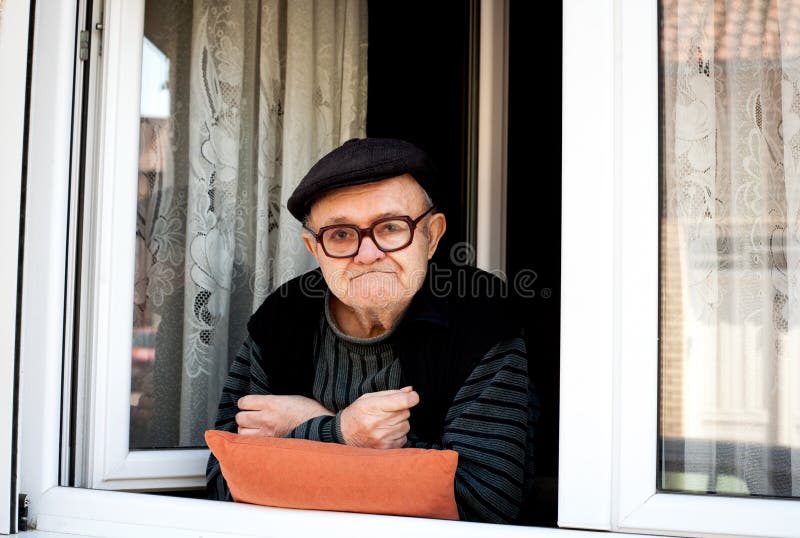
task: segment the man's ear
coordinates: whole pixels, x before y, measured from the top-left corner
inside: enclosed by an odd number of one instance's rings
[[[444,213],[436,213],[432,215],[428,224],[428,238],[429,242],[428,251],[428,261],[432,258],[435,252],[439,242],[446,230],[446,219]]]
[[[316,250],[317,240],[307,231],[302,231],[301,235],[303,242],[306,248],[317,261],[318,262],[317,252]]]

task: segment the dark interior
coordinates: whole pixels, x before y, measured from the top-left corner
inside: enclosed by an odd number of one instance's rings
[[[523,271],[535,276],[532,296],[518,297],[519,312],[525,327],[529,361],[529,370],[541,404],[541,413],[537,430],[534,497],[526,512],[528,524],[556,526],[557,506],[560,334],[561,206],[561,142],[562,2],[530,2],[523,0],[510,0],[509,61],[509,112],[507,218],[507,269],[510,283]],[[546,31],[531,31],[531,21],[536,21],[539,28],[547,26]]]
[[[435,2],[416,0],[397,2],[374,0],[368,3],[369,25],[367,135],[371,137],[388,137],[408,140],[429,153],[437,166],[443,185],[437,197],[437,203],[447,216],[448,228],[437,251],[437,258],[446,258],[453,244],[465,241],[467,237],[465,203],[467,175],[465,158],[468,114],[467,91],[469,40],[469,0]]]

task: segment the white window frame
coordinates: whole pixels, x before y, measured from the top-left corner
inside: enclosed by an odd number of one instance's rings
[[[0,197],[0,252],[8,253],[9,262],[0,265],[0,356],[6,359],[0,361],[0,534],[8,534],[16,531],[16,492],[12,490],[12,475],[17,473],[12,467],[14,386],[15,374],[18,267],[15,261],[19,250],[24,120],[27,66],[29,4],[22,0],[10,0],[5,3],[0,26],[0,59],[4,80],[0,87],[0,147],[0,162],[3,168],[3,193]]]
[[[559,524],[565,527],[703,536],[718,535],[783,536],[800,527],[800,505],[793,501],[770,501],[657,493],[655,488],[656,458],[658,206],[656,2],[635,0],[566,0],[564,5],[563,140],[562,355]],[[65,244],[72,125],[75,0],[40,5],[36,12],[26,217],[21,330],[20,424],[20,442],[21,490],[31,497],[31,519],[38,530],[97,536],[251,536],[267,529],[272,536],[295,536],[318,532],[346,536],[370,534],[468,536],[597,536],[587,531],[505,526],[357,514],[292,510],[60,486],[59,469],[64,293],[67,260]],[[132,193],[114,186],[95,196],[95,212],[112,220],[134,216],[130,207],[117,216],[114,202]],[[106,84],[138,86],[138,75],[120,71],[121,57],[104,57]],[[118,2],[105,15],[105,31],[118,36],[137,31],[135,21],[126,20]],[[113,121],[138,122],[138,117],[120,101],[103,105],[99,124],[106,128]],[[134,172],[136,161],[122,153],[100,164],[98,170],[124,177]],[[91,266],[107,288],[117,261]],[[116,295],[100,300],[91,323],[112,311]],[[124,141],[105,138],[102,142],[118,146]],[[116,119],[107,118],[108,111],[120,111]],[[110,350],[108,341],[95,349]],[[130,335],[114,334],[129,343]]]
[[[599,2],[565,2],[564,107],[562,289],[562,365],[559,524],[617,531],[699,536],[736,536],[783,537],[796,536],[800,525],[800,501],[663,493],[657,491],[658,357],[658,130],[658,26],[656,1],[618,0]],[[611,463],[599,470],[596,461]]]

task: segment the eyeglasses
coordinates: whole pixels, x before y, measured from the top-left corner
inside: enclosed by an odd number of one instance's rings
[[[362,241],[365,236],[370,237],[378,249],[386,253],[400,250],[411,244],[417,224],[436,207],[432,206],[416,219],[405,216],[394,216],[376,220],[367,228],[363,228],[353,225],[333,225],[321,227],[316,233],[304,225],[305,229],[311,233],[319,243],[327,256],[333,258],[345,258],[354,256],[358,253]]]

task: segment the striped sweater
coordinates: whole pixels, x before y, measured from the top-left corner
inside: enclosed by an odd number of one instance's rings
[[[533,434],[538,412],[538,403],[528,378],[525,346],[521,337],[498,343],[486,353],[458,392],[446,416],[441,444],[432,444],[416,438],[413,431],[408,433],[406,447],[455,450],[460,454],[455,480],[455,494],[460,517],[464,520],[503,523],[513,522],[517,519],[524,496],[528,494],[532,478]],[[315,378],[313,386],[313,397],[336,415],[316,417],[298,426],[286,436],[328,442],[344,443],[339,422],[342,410],[364,393],[401,388],[401,370],[389,332],[372,339],[353,338],[341,332],[330,315],[326,299],[325,315],[321,317],[315,337]],[[248,337],[233,362],[221,397],[215,429],[236,432],[237,399],[248,394],[270,394],[270,383],[264,372],[261,351],[256,343]],[[211,455],[207,467],[208,493],[211,499],[232,500],[215,456]]]

